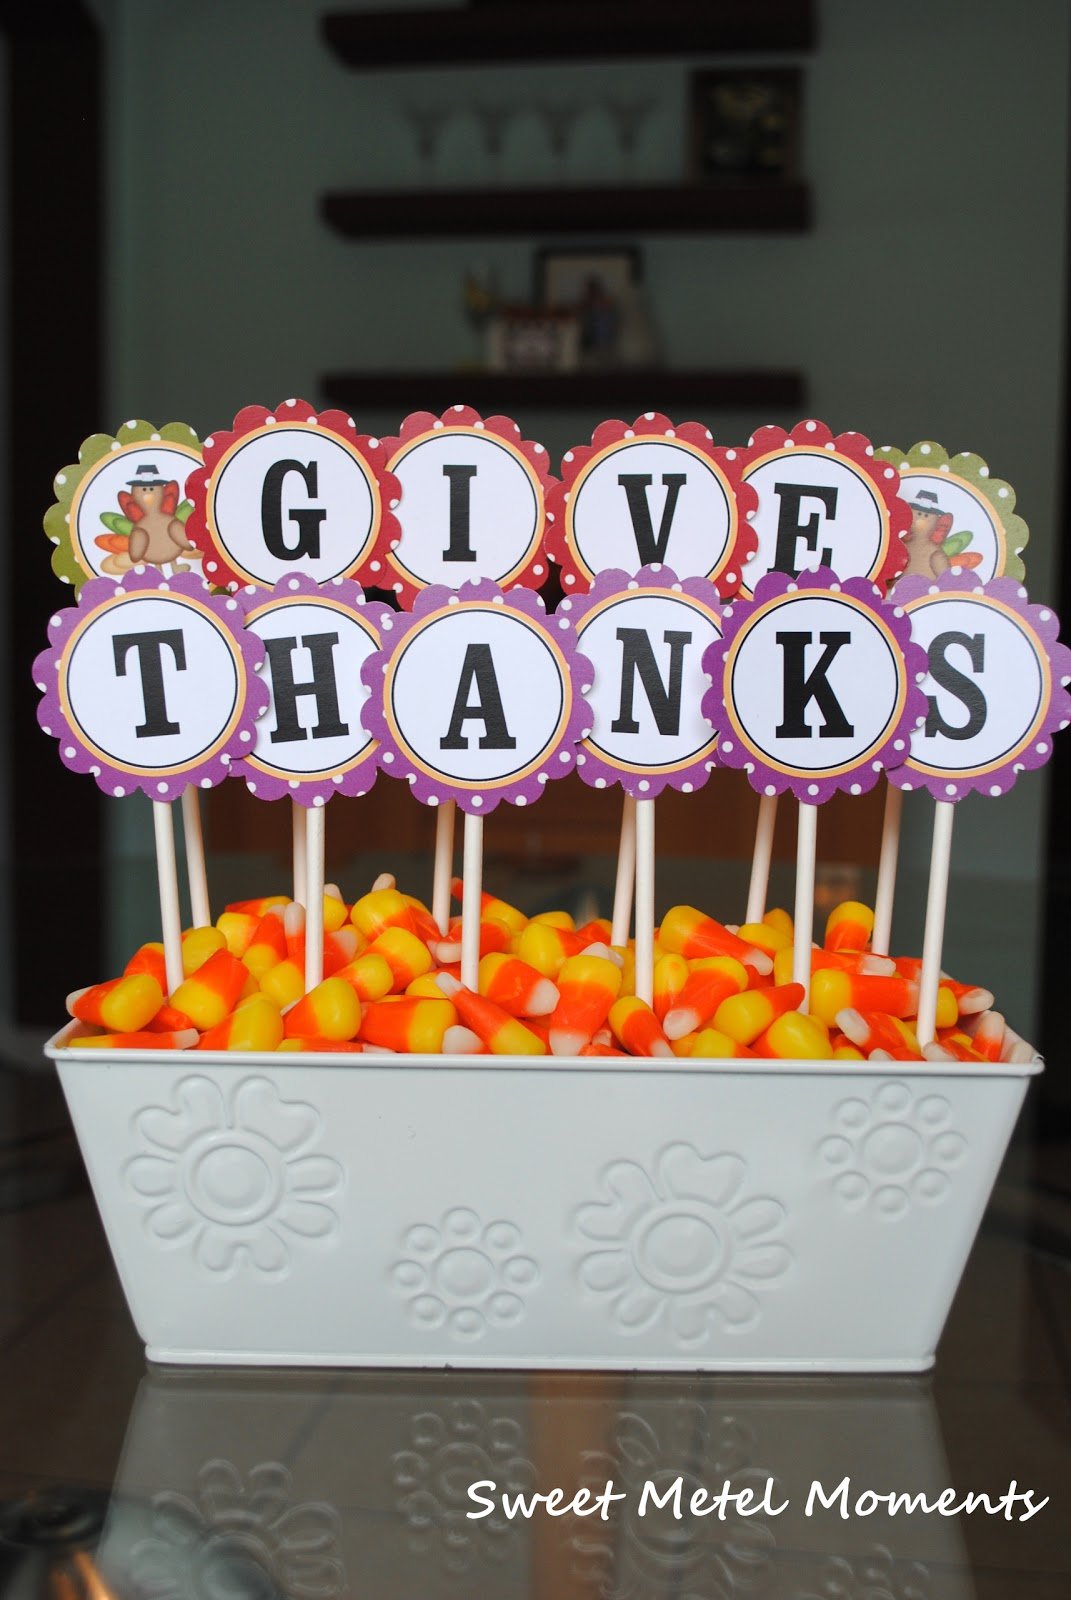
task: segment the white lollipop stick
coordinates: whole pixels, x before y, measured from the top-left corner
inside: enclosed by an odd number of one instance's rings
[[[653,1004],[653,959],[655,904],[655,817],[653,800],[637,800],[635,805],[635,983],[637,996],[649,1006]]]
[[[436,816],[435,843],[431,915],[445,937],[448,931],[454,845],[456,810],[456,802],[450,800],[440,803]]]
[[[482,886],[483,818],[466,812],[464,819],[463,847],[462,939],[461,944],[460,976],[462,984],[475,992],[478,988],[478,979]]]
[[[198,790],[191,785],[184,790],[181,797],[181,804],[192,921],[193,927],[208,927],[212,922],[209,900],[207,874]]]
[[[323,913],[325,865],[325,806],[314,806],[308,810],[305,826],[306,855],[305,860],[306,919],[305,924],[305,984],[307,993],[318,986],[323,977],[323,949],[324,927]]]
[[[748,924],[761,922],[767,907],[768,888],[773,846],[778,797],[763,795],[760,799],[745,920]]]
[[[874,926],[871,943],[873,954],[889,955],[903,804],[903,791],[891,783],[887,783],[883,820],[874,911]]]
[[[153,801],[153,816],[157,869],[167,988],[170,996],[183,981],[182,940],[178,878],[173,815],[170,802]]]
[[[794,918],[793,981],[803,985],[805,993],[800,1009],[805,1010],[808,1004],[811,975],[811,950],[813,937],[814,899],[818,807],[801,801],[798,807],[796,877]]]
[[[636,800],[626,793],[623,801],[622,816],[612,915],[611,944],[615,946],[624,946],[628,941],[632,910],[636,863]]]
[[[297,904],[306,905],[307,812],[305,807],[296,801],[292,801],[292,848],[293,870],[293,899]]]
[[[935,1037],[937,1004],[940,980],[950,863],[954,805],[950,802],[936,801],[920,980],[917,1036],[921,1047],[932,1043]]]

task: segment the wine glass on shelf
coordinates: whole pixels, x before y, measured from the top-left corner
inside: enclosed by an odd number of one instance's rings
[[[658,102],[654,96],[643,94],[622,92],[605,96],[603,103],[613,125],[620,158],[621,178],[623,182],[634,181],[636,173],[636,153],[641,129]]]
[[[472,109],[480,129],[481,141],[486,155],[490,180],[493,186],[502,184],[502,161],[506,128],[518,109],[513,102],[486,99],[473,102]]]
[[[541,102],[534,107],[546,128],[549,148],[551,153],[556,181],[561,184],[564,180],[571,136],[576,122],[584,108],[582,100],[568,101],[555,99]]]
[[[435,160],[443,128],[451,113],[444,106],[428,103],[412,103],[404,108],[404,114],[412,129],[426,189],[433,187],[435,179]]]

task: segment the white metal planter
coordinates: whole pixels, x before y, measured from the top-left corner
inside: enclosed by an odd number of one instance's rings
[[[50,1043],[132,1314],[153,1361],[209,1364],[891,1371],[927,1369],[1036,1062],[1021,1067],[776,1061],[762,1064],[549,1059],[262,1055],[65,1050],[67,1029]]]

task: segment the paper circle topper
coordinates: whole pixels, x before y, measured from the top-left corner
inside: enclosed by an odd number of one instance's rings
[[[248,630],[263,642],[266,657],[263,675],[272,696],[266,713],[257,724],[255,745],[240,769],[251,792],[270,801],[287,795],[304,805],[322,805],[334,794],[363,795],[376,779],[375,741],[362,724],[361,711],[369,692],[361,677],[366,660],[380,647],[379,629],[387,607],[366,601],[361,587],[341,578],[321,587],[306,577],[290,576],[266,602],[256,589],[245,590],[252,606],[247,621]]]
[[[790,434],[777,427],[762,428],[753,437],[744,479],[759,495],[754,523],[759,548],[744,573],[743,593],[754,593],[758,581],[772,570],[792,576],[825,567],[845,578],[866,577],[883,588],[906,566],[907,554],[902,541],[912,513],[899,496],[899,473],[892,465],[876,463],[868,439],[855,432],[834,437],[826,425],[813,419],[798,424]]]
[[[954,566],[973,573],[980,582],[1004,575],[1022,581],[1026,571],[1020,555],[1029,537],[1026,523],[1015,512],[1015,493],[1009,483],[992,477],[983,458],[966,452],[950,457],[942,446],[932,441],[920,441],[905,454],[888,445],[875,452],[877,458],[895,466],[901,474],[900,495],[908,504],[913,518],[905,538],[909,559],[903,576],[920,576],[932,581]]]
[[[927,698],[925,720],[912,737],[908,762],[889,778],[904,790],[926,788],[940,801],[956,801],[972,790],[996,797],[1011,788],[1019,771],[1041,767],[1051,757],[1053,733],[1069,724],[1071,701],[1065,686],[1071,674],[1071,652],[1058,642],[1058,620],[1049,609],[1028,604],[1025,590],[1012,579],[997,579],[983,586],[972,575],[949,573],[932,582],[915,577],[903,580],[895,596],[910,616],[913,636],[926,654],[929,669],[922,685]]]
[[[672,571],[658,566],[644,568],[631,580],[626,572],[603,572],[588,596],[562,600],[561,607],[576,624],[578,648],[593,666],[595,682],[587,698],[592,727],[577,756],[581,778],[596,788],[615,782],[636,799],[653,798],[669,785],[688,793],[703,786],[713,768],[716,738],[700,704],[708,682],[702,664],[707,648],[721,637],[721,608],[714,585],[702,579],[678,580]]]
[[[765,577],[751,602],[737,602],[725,612],[725,640],[709,649],[704,664],[713,684],[702,704],[719,735],[719,763],[747,770],[752,788],[769,796],[790,789],[803,801],[819,804],[840,788],[855,795],[870,790],[882,770],[905,760],[912,730],[926,707],[916,679],[925,669],[924,653],[910,643],[910,623],[904,614],[883,601],[876,586],[860,578],[842,581],[822,570],[792,579],[778,572]]]
[[[518,425],[506,417],[483,418],[473,409],[457,405],[439,417],[423,412],[406,417],[398,437],[382,441],[389,465],[402,490],[398,518],[402,536],[389,554],[389,583],[407,605],[421,588],[440,583],[454,589],[485,577],[503,586],[521,585],[538,588],[548,576],[543,546],[546,492],[553,481],[544,445],[522,439]]]
[[[190,783],[209,788],[230,774],[231,764],[253,747],[255,720],[267,704],[267,690],[255,673],[263,661],[263,646],[242,628],[245,606],[238,598],[214,596],[200,579],[190,575],[167,580],[138,568],[119,585],[109,579],[90,580],[82,589],[79,606],[56,614],[49,625],[51,644],[34,662],[34,679],[44,695],[37,715],[43,730],[58,739],[61,758],[72,770],[90,773],[104,792],[120,797],[139,789],[155,800],[174,800]]]
[[[201,555],[188,538],[186,523],[192,508],[185,496],[185,481],[202,460],[198,435],[185,423],[172,423],[160,428],[136,418],[124,423],[115,436],[95,434],[82,443],[78,463],[64,467],[53,480],[56,500],[44,517],[44,529],[56,547],[51,563],[55,574],[78,590],[89,576],[121,577],[138,564],[153,566],[170,575],[199,566]]]
[[[604,422],[596,429],[590,446],[577,446],[563,457],[563,482],[554,489],[548,501],[547,553],[561,566],[565,592],[585,593],[599,574],[611,570],[634,574],[644,566],[663,565],[684,578],[709,578],[726,597],[738,590],[744,564],[756,548],[751,523],[758,497],[741,481],[747,451],[715,448],[710,430],[693,421],[676,426],[662,414],[648,413],[629,426],[618,420]]]
[[[189,534],[204,555],[204,575],[214,584],[271,588],[291,574],[303,574],[322,584],[339,577],[359,578],[373,584],[386,582],[386,553],[398,533],[394,512],[400,490],[386,469],[382,442],[358,436],[352,420],[339,411],[317,414],[302,401],[289,401],[272,412],[250,406],[237,415],[232,431],[218,432],[204,442],[204,467],[191,476],[188,487],[193,504]]]
[[[364,713],[366,727],[382,742],[378,758],[383,772],[408,779],[418,800],[433,806],[451,798],[473,814],[487,814],[503,799],[522,806],[538,799],[546,782],[575,769],[575,745],[588,723],[582,692],[591,685],[590,667],[576,652],[571,624],[563,617],[547,618],[538,596],[519,588],[506,595],[485,580],[465,587],[460,596],[440,586],[422,591],[411,614],[387,615],[383,620],[383,648],[363,669],[372,692]]]

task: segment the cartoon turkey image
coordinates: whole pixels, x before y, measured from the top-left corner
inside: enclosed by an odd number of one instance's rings
[[[920,489],[910,504],[913,514],[911,530],[903,538],[910,559],[903,575],[913,574],[928,577],[938,577],[953,565],[967,569],[980,566],[982,555],[966,550],[972,539],[970,531],[953,532],[954,516],[940,507],[937,494],[930,490]]]
[[[179,501],[178,481],[164,479],[155,463],[145,462],[137,466],[134,477],[128,481],[129,492],[120,491],[117,497],[120,512],[102,512],[101,521],[109,532],[96,538],[96,545],[108,553],[101,565],[104,573],[118,577],[140,562],[160,567],[170,566],[175,573],[190,570],[185,561],[199,561],[202,557],[185,536],[185,523],[192,509],[188,500]]]

